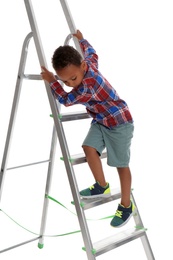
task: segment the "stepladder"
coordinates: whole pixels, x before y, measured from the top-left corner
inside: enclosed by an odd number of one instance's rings
[[[94,260],[98,256],[103,254],[115,248],[123,245],[133,240],[140,238],[142,242],[147,258],[153,260],[154,256],[148,240],[145,227],[143,225],[139,212],[134,216],[135,226],[131,229],[119,233],[114,236],[102,239],[95,243],[92,241],[85,214],[85,210],[99,206],[103,206],[112,201],[120,198],[120,191],[118,190],[112,191],[112,195],[108,198],[95,200],[82,200],[79,195],[79,190],[74,171],[75,165],[80,164],[85,164],[86,160],[84,154],[79,154],[74,156],[70,154],[63,126],[63,122],[77,120],[81,121],[88,118],[88,114],[84,112],[61,114],[60,110],[60,106],[53,97],[48,84],[45,84],[48,97],[54,122],[51,147],[48,170],[44,202],[43,211],[39,238],[39,247],[43,248],[44,235],[46,223],[46,218],[48,211],[48,200],[47,196],[49,195],[50,187],[55,156],[56,139],[58,138],[61,147],[62,155],[71,190],[73,198],[73,202],[76,210],[84,243],[83,249],[86,253],[88,260]],[[40,65],[47,65],[46,62],[42,45],[32,5],[30,1],[25,0],[26,9],[31,27],[31,33],[27,35],[23,47],[19,69],[18,79],[17,81],[10,122],[7,138],[1,170],[1,188],[2,186],[7,164],[7,160],[13,127],[15,117],[17,110],[22,82],[24,78],[37,80],[41,78],[36,75],[25,75],[24,71],[27,57],[27,47],[31,38],[33,37]],[[65,15],[68,19],[68,23],[71,34],[76,31],[67,3],[65,1],[61,1],[62,6]],[[131,193],[132,200],[136,204],[132,191]],[[75,42],[77,50],[80,50],[77,42]],[[106,152],[102,154],[102,158],[106,158]]]

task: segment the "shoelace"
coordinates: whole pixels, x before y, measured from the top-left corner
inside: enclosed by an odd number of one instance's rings
[[[120,218],[122,218],[122,216],[123,212],[118,210],[117,210],[115,214],[115,216],[116,216]]]
[[[90,190],[94,189],[94,185],[93,185],[89,187]]]

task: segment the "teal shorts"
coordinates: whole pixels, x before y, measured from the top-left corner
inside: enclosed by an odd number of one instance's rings
[[[134,127],[133,123],[127,123],[117,126],[112,129],[109,129],[102,125],[97,123],[94,124],[92,124],[86,137],[82,145],[89,146],[95,148],[99,154],[100,156],[105,148],[106,148],[107,156],[107,163],[109,166],[118,167],[129,167],[130,155],[131,138],[133,137]]]

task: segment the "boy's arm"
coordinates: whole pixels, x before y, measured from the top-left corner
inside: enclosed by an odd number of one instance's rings
[[[51,89],[52,93],[55,98],[59,100],[59,102],[67,106],[72,104],[68,104],[68,93],[65,92],[62,86],[58,81],[58,77],[48,70],[43,66],[41,66],[42,71],[41,74],[42,79],[48,82]]]
[[[84,39],[83,34],[78,30],[77,29],[77,33],[72,35],[78,38],[80,45],[81,48],[84,55],[85,60],[87,60],[93,64],[94,64],[95,67],[98,67],[98,55],[97,55],[95,50],[94,49],[86,39]]]

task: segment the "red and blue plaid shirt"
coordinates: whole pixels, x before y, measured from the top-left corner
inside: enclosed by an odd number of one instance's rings
[[[58,81],[51,83],[50,86],[53,94],[58,101],[62,104],[66,106],[70,106],[76,104],[81,104],[85,106],[88,113],[93,118],[92,123],[98,123],[103,125],[111,129],[116,126],[129,122],[132,123],[133,121],[132,117],[126,102],[120,98],[116,91],[98,70],[98,57],[95,51],[86,39],[80,40],[80,45],[84,55],[85,60],[87,64],[87,70],[81,83],[78,87],[73,88],[71,92],[66,92]]]

